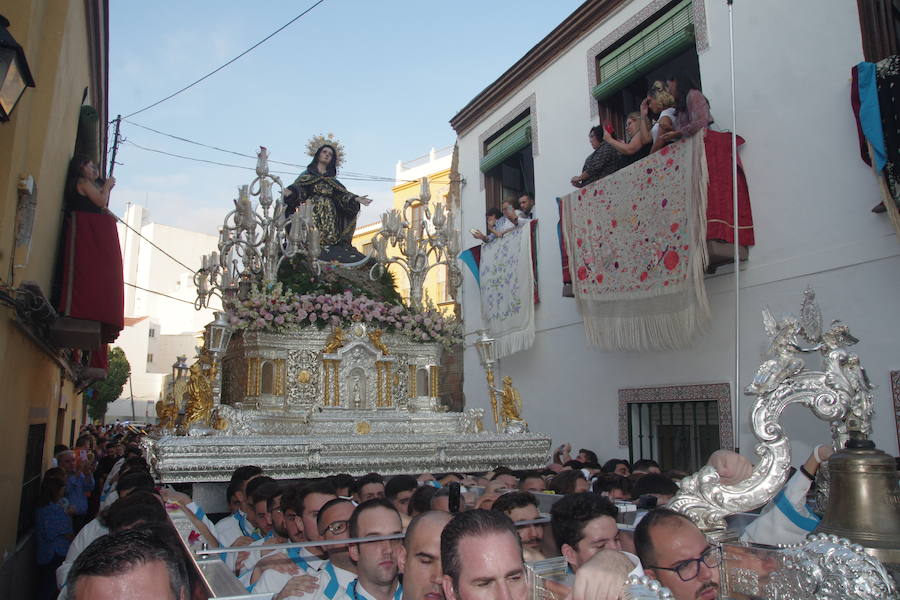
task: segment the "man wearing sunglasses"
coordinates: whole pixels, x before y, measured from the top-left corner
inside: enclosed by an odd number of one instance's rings
[[[635,528],[634,539],[637,554],[643,564],[645,573],[656,579],[673,593],[676,600],[715,600],[719,598],[721,553],[717,546],[711,544],[690,519],[670,509],[661,508],[650,511]]]

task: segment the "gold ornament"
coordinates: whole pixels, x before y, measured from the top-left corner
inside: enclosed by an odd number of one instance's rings
[[[212,382],[216,379],[217,367],[205,349],[202,349],[196,363],[191,365],[188,383],[188,401],[185,407],[185,413],[180,428],[182,435],[186,434],[194,424],[207,425],[211,422],[213,407],[213,399]]]
[[[345,345],[347,341],[345,332],[339,327],[335,327],[327,339],[323,350],[323,354],[332,354]]]
[[[368,336],[373,346],[379,350],[384,356],[388,356],[390,354],[388,349],[382,340],[383,331],[379,329],[369,332]]]
[[[371,425],[367,422],[363,421],[356,424],[356,433],[363,435],[371,433]]]
[[[345,150],[343,146],[335,137],[333,133],[330,132],[326,134],[319,134],[311,137],[307,144],[307,154],[313,158],[320,147],[327,144],[331,146],[335,149],[336,159],[336,167],[339,169],[346,159]]]
[[[311,376],[310,372],[306,370],[301,370],[298,374],[296,378],[297,382],[301,384],[306,384],[310,383],[312,377]]]

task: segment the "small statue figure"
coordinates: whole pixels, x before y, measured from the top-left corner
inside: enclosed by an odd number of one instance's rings
[[[805,366],[804,360],[798,356],[803,350],[798,344],[798,337],[801,327],[795,316],[785,315],[780,322],[776,320],[769,309],[765,308],[763,312],[764,329],[771,339],[766,355],[774,357],[761,364],[752,382],[745,389],[745,393],[753,395],[763,395],[773,391],[786,379],[800,372]]]
[[[216,375],[216,365],[210,362],[208,367],[204,369],[202,363],[205,357],[202,353],[200,358],[190,367],[190,374],[188,386],[188,393],[189,397],[181,427],[182,433],[187,433],[193,425],[208,425],[212,417],[213,401],[212,382]]]
[[[527,431],[527,422],[521,418],[522,402],[520,394],[513,384],[512,378],[508,375],[503,377],[503,388],[501,394],[501,420],[502,430],[506,432],[518,432]]]
[[[473,409],[469,409],[463,413],[460,422],[461,433],[465,433],[474,434],[483,432],[483,425],[482,420],[484,413],[484,409],[480,408],[475,408]]]
[[[362,401],[360,393],[360,378],[358,374],[354,379],[352,390],[350,394],[350,406],[354,409],[360,409],[362,406]]]
[[[385,356],[389,355],[388,349],[382,340],[383,331],[379,329],[368,332],[368,336],[373,346],[377,349]]]
[[[213,415],[210,421],[210,425],[214,430],[218,432],[222,432],[226,431],[229,427],[229,423],[228,419],[223,416],[218,408],[213,413]]]
[[[173,396],[169,396],[164,400],[156,403],[156,411],[158,419],[158,423],[161,428],[165,430],[173,429],[178,415],[178,407]]]
[[[335,327],[327,339],[324,347],[323,348],[323,354],[332,354],[345,345],[347,341],[346,333],[339,327]]]

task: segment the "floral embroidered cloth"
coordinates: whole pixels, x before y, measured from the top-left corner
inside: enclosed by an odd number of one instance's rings
[[[574,292],[583,316],[589,342],[614,350],[645,350],[686,347],[710,317],[703,279],[706,256],[704,216],[706,205],[707,180],[703,136],[695,135],[672,144],[645,159],[562,198],[563,210],[563,228]]]
[[[495,340],[496,356],[500,358],[531,347],[535,338],[534,315],[534,277],[531,250],[532,226],[522,226],[481,247],[479,272],[483,321],[490,334]]]

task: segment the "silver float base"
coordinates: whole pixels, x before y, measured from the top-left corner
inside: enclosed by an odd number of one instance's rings
[[[475,434],[438,433],[384,434],[375,433],[316,436],[283,436],[267,435],[245,436],[169,436],[145,441],[149,461],[163,483],[228,482],[235,468],[244,465],[259,465],[268,475],[278,479],[320,477],[338,473],[357,475],[374,472],[384,475],[451,472],[485,472],[501,464],[517,470],[541,468],[549,461],[550,437],[537,433],[504,434],[483,432]]]

